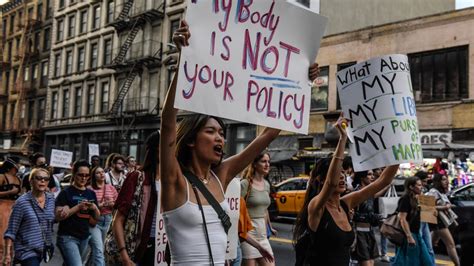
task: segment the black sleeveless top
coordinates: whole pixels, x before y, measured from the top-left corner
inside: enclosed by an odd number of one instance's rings
[[[349,265],[350,257],[350,248],[355,238],[353,230],[347,232],[340,229],[333,219],[328,210],[325,208],[316,232],[311,232],[311,246],[308,250],[305,261],[305,265],[345,266]],[[340,203],[349,220],[348,212],[349,213],[348,206],[341,199]]]
[[[13,195],[5,196],[6,197],[1,197],[0,199],[9,199],[14,200],[18,198],[20,193],[21,189],[20,185],[16,184],[10,184],[7,176],[3,174],[0,174],[4,176],[6,183],[7,184],[0,185],[0,192],[5,192],[11,190],[16,187],[20,190],[19,191],[17,194]]]

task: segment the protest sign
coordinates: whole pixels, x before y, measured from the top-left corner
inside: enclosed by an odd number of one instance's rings
[[[166,266],[168,265],[165,260],[165,254],[166,246],[168,239],[165,230],[163,216],[161,212],[161,181],[156,181],[157,198],[156,215],[156,224],[155,247],[155,261],[154,266]]]
[[[422,153],[419,130],[416,114],[416,109],[411,82],[409,65],[407,56],[398,54],[380,57],[347,68],[337,72],[337,86],[344,116],[350,120],[347,130],[350,141],[350,151],[355,171],[361,171],[389,165],[411,162],[416,163],[422,163]]]
[[[240,212],[240,181],[238,178],[234,178],[229,184],[225,193],[225,197],[228,202],[230,210],[227,214],[229,215],[232,225],[229,230],[228,235],[228,244],[226,252],[226,259],[235,259],[237,256],[237,242],[239,241],[238,236],[238,224]]]
[[[420,220],[423,222],[427,222],[433,224],[437,224],[436,207],[436,200],[434,196],[426,195],[419,195],[418,198],[419,203],[421,211],[420,214]]]
[[[176,108],[295,132],[307,134],[308,130],[311,93],[311,83],[308,79],[308,67],[315,59],[327,22],[327,18],[284,1],[261,0],[257,1],[234,1],[222,0],[208,1],[188,0],[186,19],[191,31],[190,45],[182,49],[175,103]]]
[[[73,154],[72,152],[54,149],[52,149],[51,156],[50,165],[54,167],[65,168],[70,169],[71,167],[71,163],[73,158]]]
[[[88,144],[89,156],[89,162],[91,161],[91,157],[95,155],[99,155],[99,144]]]

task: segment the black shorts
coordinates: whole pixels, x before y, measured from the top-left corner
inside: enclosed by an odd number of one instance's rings
[[[361,261],[373,260],[379,257],[379,253],[378,249],[377,244],[373,230],[366,232],[356,231],[356,241],[355,250],[353,250],[351,254],[351,258],[356,260],[360,262]]]

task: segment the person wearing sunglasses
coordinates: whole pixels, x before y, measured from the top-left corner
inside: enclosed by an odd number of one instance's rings
[[[57,240],[57,245],[63,258],[65,265],[72,266],[82,266],[83,262],[81,257],[86,249],[90,237],[89,226],[89,221],[91,218],[98,220],[100,216],[100,212],[98,207],[95,193],[90,189],[86,188],[90,175],[89,163],[84,160],[79,160],[74,163],[72,169],[72,181],[70,186],[60,192],[56,200],[56,209],[55,214],[59,224]]]
[[[34,168],[30,175],[29,180],[32,190],[18,198],[13,207],[11,215],[8,223],[8,227],[4,235],[5,243],[5,255],[3,261],[3,265],[11,265],[13,258],[13,252],[16,261],[21,265],[39,265],[42,259],[47,260],[45,251],[49,249],[52,253],[52,243],[53,225],[55,217],[54,212],[55,202],[53,194],[47,192],[48,184],[50,178],[50,174],[46,169],[40,168]]]

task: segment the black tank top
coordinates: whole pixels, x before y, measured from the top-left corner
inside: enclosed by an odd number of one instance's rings
[[[10,184],[7,176],[3,174],[2,175],[4,176],[6,184],[0,185],[0,191],[3,192],[8,191],[16,187],[19,189],[20,192],[21,188],[20,185],[16,184]],[[0,199],[9,199],[14,200],[18,198],[19,196],[19,191],[18,193],[14,195],[4,196],[6,197],[1,197]]]
[[[350,248],[354,240],[355,236],[352,230],[348,232],[341,230],[335,222],[327,209],[325,208],[316,232],[311,232],[311,246],[306,256],[305,265],[345,266],[349,265],[350,257]],[[347,216],[349,212],[348,207],[341,199],[340,204]]]

